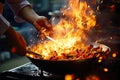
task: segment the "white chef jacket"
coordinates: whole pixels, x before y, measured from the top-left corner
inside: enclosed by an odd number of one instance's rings
[[[16,18],[20,11],[20,10],[26,6],[30,5],[30,3],[26,0],[6,0],[6,1],[9,5],[10,7],[13,11],[15,15],[15,18],[17,21],[21,19]],[[0,10],[0,35],[1,35],[7,30],[10,25],[9,21],[8,21],[2,16],[2,12]],[[0,3],[0,9],[4,8],[3,7],[2,3]]]

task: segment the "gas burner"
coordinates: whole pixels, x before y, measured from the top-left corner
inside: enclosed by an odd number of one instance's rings
[[[11,72],[15,73],[28,75],[35,76],[39,76],[40,72],[40,71],[36,66],[31,63],[26,63],[28,64],[25,64],[16,68],[10,70],[7,72]]]
[[[23,65],[17,67],[19,67],[14,68],[7,71],[4,71],[4,72],[0,73],[0,79],[2,79],[2,80],[65,80],[65,78],[67,74],[66,75],[57,75],[57,74],[51,74],[52,73],[47,72],[38,68],[37,66],[35,66],[33,63],[30,62]],[[90,74],[87,74],[87,71],[86,74],[83,75],[80,75],[81,73],[80,74],[70,74],[71,75],[73,76],[74,75],[74,77],[75,79],[72,79],[72,80],[77,80],[77,79],[80,79],[80,80],[85,80],[86,77],[91,78],[91,76],[94,76],[100,78],[100,80],[119,80],[118,77],[119,76],[118,73],[120,72],[119,67],[120,67],[120,65],[117,66],[112,68],[112,66],[110,67],[110,65],[105,67],[109,67],[108,69],[110,70],[108,72],[103,72],[103,67],[101,66],[101,68],[98,69],[97,71],[93,71]],[[117,64],[114,62],[114,65]],[[118,64],[119,62],[117,62]],[[111,69],[109,69],[109,68],[111,68]],[[76,79],[76,78],[78,78]],[[112,64],[111,64],[112,65]],[[69,75],[69,74],[68,74]]]
[[[12,69],[7,71],[4,71],[4,72],[0,74],[0,79],[2,77],[3,80],[10,79],[14,79],[12,80],[16,79],[14,80],[18,79],[17,80],[25,79],[26,80],[26,79],[29,80],[33,79],[38,80],[38,79],[42,80],[40,79],[44,80],[45,78],[45,80],[53,74],[51,74],[42,70],[39,70],[38,67],[36,67],[33,63],[29,62],[30,63],[27,63],[18,67]]]
[[[8,72],[16,73],[21,74],[32,76],[50,76],[51,74],[42,70],[38,70],[40,69],[34,65],[34,64],[30,62],[31,63],[27,63],[21,66],[15,68],[7,71]]]

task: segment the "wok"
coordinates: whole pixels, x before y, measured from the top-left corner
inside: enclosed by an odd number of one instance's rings
[[[86,59],[72,60],[56,60],[58,61],[52,60],[45,60],[41,58],[33,58],[29,56],[27,56],[33,64],[35,64],[39,69],[49,72],[53,74],[61,74],[76,73],[80,73],[85,74],[83,73],[89,72],[93,70],[95,70],[99,67],[101,66],[104,61],[104,60],[100,63],[98,63],[98,58],[95,57]],[[98,44],[101,45],[102,45],[102,46],[104,50],[109,49],[110,49],[110,48],[102,44]]]

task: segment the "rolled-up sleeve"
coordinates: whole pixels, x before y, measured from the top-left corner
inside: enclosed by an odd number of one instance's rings
[[[18,15],[22,8],[24,8],[26,6],[31,6],[31,4],[26,0],[7,0],[7,2],[14,13],[15,14],[15,18],[14,16],[16,22],[23,22],[25,20],[23,20],[19,17],[18,16]]]
[[[31,6],[29,2],[26,0],[7,0],[7,1],[12,9],[16,15],[20,12],[20,10],[26,6],[29,6],[27,5]]]

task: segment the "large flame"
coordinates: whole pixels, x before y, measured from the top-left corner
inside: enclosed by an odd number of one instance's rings
[[[87,3],[86,1],[82,0],[69,0],[68,5],[67,7],[62,9],[61,11],[63,14],[63,15],[60,20],[57,24],[53,26],[54,34],[52,38],[55,40],[53,41],[49,40],[42,43],[39,43],[35,46],[31,48],[34,51],[41,54],[42,56],[43,54],[44,59],[49,59],[49,58],[51,54],[53,55],[57,55],[61,56],[62,53],[66,53],[67,54],[71,52],[73,52],[78,49],[85,48],[86,48],[86,42],[89,41],[87,36],[86,33],[86,32],[88,33],[90,29],[94,27],[96,23],[95,14],[94,16],[93,11]]]

